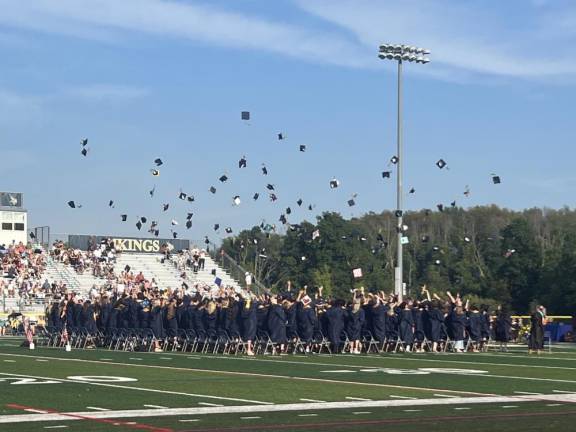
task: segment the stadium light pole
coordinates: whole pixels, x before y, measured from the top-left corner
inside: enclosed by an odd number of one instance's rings
[[[403,163],[402,118],[402,78],[403,62],[413,62],[423,64],[429,63],[430,59],[426,56],[431,53],[427,49],[406,45],[400,45],[382,44],[379,48],[379,58],[383,60],[388,60],[397,61],[398,66],[397,81],[397,190],[397,206],[395,214],[397,219],[397,258],[394,276],[395,286],[395,293],[401,302],[403,295],[403,204],[403,188],[402,184],[403,176]]]

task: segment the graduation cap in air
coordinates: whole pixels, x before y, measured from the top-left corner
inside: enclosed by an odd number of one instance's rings
[[[178,235],[178,233],[174,231],[172,233],[174,239],[176,239]]]
[[[232,229],[231,227],[227,227],[225,230],[225,231],[227,234],[231,234],[233,230]]]
[[[29,236],[31,239],[35,239],[36,237],[35,233],[34,232],[30,232],[29,235]]]
[[[160,171],[156,169],[151,169],[150,171],[153,177],[154,176],[158,176],[160,175]]]
[[[174,226],[179,225],[178,221],[177,221],[174,219],[171,220],[171,225]]]
[[[88,153],[88,148],[84,147],[83,149],[82,147],[81,154],[86,157]]]
[[[113,200],[109,200],[109,207],[113,207],[112,208],[114,207],[114,202]]]
[[[451,207],[456,207],[456,201],[452,201],[451,203]]]
[[[413,187],[409,190],[409,194],[414,194],[415,192],[415,188]]]
[[[151,197],[153,197],[155,192],[155,187],[154,185],[153,189],[150,190],[149,193]]]
[[[253,196],[253,200],[256,200],[254,201],[258,200],[259,196],[259,193],[255,193]]]
[[[278,136],[278,140],[282,140],[286,137],[282,134],[284,133],[278,133],[277,136]]]
[[[238,196],[234,196],[233,200],[233,204],[237,206],[241,204],[240,196],[236,195]]]
[[[159,230],[155,230],[154,233],[154,234],[157,238],[159,235],[160,230],[159,232]]]
[[[382,174],[382,178],[390,178],[391,176],[391,171],[383,171]]]
[[[492,180],[493,184],[499,184],[501,183],[501,179],[500,176],[493,174],[492,175]]]
[[[167,211],[169,207],[169,203],[165,203],[167,204],[163,204],[163,211]]]
[[[247,161],[244,155],[239,161],[238,164],[239,168],[246,168],[247,166]]]
[[[285,224],[287,223],[287,219],[285,215],[283,213],[281,216],[280,214],[279,221]]]
[[[298,199],[296,202],[298,206],[301,206],[303,202],[303,201],[302,199]]]
[[[187,229],[190,229],[192,226],[192,222],[193,221],[189,220],[185,223],[187,224],[185,225]]]
[[[468,237],[464,237],[464,241],[468,243],[469,242],[472,240]]]
[[[142,223],[146,223],[147,222],[147,218],[145,217],[141,217],[140,220]]]
[[[85,147],[88,143],[88,139],[86,138],[82,138],[80,142],[83,147]]]
[[[187,196],[187,194],[183,192],[180,192],[179,195],[179,199],[184,200],[186,200]]]
[[[292,211],[290,207],[287,207],[285,213],[286,211],[286,215],[287,213],[288,215],[292,213]]]
[[[308,207],[308,210],[311,211],[313,210],[313,206],[311,203]]]
[[[220,228],[220,225],[218,224],[214,224],[213,228],[215,232],[216,231]]]
[[[154,160],[154,162],[156,165],[158,167],[162,165],[163,165],[163,161],[159,158],[158,158]]]
[[[300,145],[299,147],[299,151],[301,152],[305,152],[306,150],[306,145]]]
[[[193,213],[187,213],[186,219],[189,220],[191,220],[193,216]]]
[[[121,220],[122,222],[126,222],[127,220],[127,216],[126,214],[122,214],[121,216]]]
[[[72,200],[67,202],[68,206],[74,209],[77,208],[81,208],[82,206],[76,203],[74,203],[76,202]]]
[[[466,185],[465,189],[464,193],[463,191],[464,196],[469,197],[470,193],[471,193],[470,189],[468,185]]]
[[[348,206],[352,207],[353,206],[355,205],[355,200],[353,199],[351,199],[347,201]]]
[[[269,197],[270,201],[274,202],[278,199],[276,195],[277,194],[271,193],[270,192]]]
[[[397,156],[393,156],[390,160],[390,163],[395,164],[397,164],[399,162],[399,158]]]
[[[447,164],[443,159],[439,159],[436,163],[436,165],[439,169],[443,169]]]
[[[187,201],[190,202],[194,202],[195,200],[194,196],[190,195],[187,197]]]
[[[397,210],[395,212],[394,211],[395,217],[399,218],[403,216],[403,214],[402,210]]]
[[[226,175],[222,175],[219,179],[219,181],[224,183],[225,182],[229,179],[228,178]]]
[[[276,190],[274,189],[274,185],[270,184],[267,184],[266,188],[271,191],[272,191]]]
[[[268,171],[265,165],[263,164],[261,169],[263,174],[264,175],[268,175]]]
[[[241,120],[245,120],[246,121],[250,120],[250,112],[248,111],[242,111],[241,114]]]
[[[137,229],[140,230],[141,230],[142,226],[142,222],[140,221],[139,220],[136,224]]]
[[[216,192],[216,188],[213,186],[211,186],[209,190],[212,194],[215,194]]]
[[[336,178],[333,178],[330,182],[329,184],[331,189],[334,189],[339,187],[340,183]]]
[[[443,204],[437,204],[437,209],[441,212],[443,212],[444,208]]]

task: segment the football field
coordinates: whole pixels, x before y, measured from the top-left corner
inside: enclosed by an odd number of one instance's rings
[[[528,356],[522,349],[507,353],[339,355],[241,357],[164,352],[160,353],[122,352],[103,350],[74,350],[68,353],[61,349],[39,348],[33,351],[20,347],[20,338],[0,338],[0,431],[153,431],[311,431],[315,430],[370,431],[392,430],[413,431],[575,431],[576,419],[576,349],[567,345],[540,356]]]

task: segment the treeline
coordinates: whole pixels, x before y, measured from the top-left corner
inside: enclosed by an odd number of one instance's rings
[[[405,230],[409,243],[404,245],[404,277],[409,295],[418,296],[423,283],[432,291],[440,293],[450,290],[469,297],[479,304],[508,304],[514,312],[527,313],[534,302],[545,303],[550,314],[576,314],[576,212],[567,208],[555,210],[533,208],[519,212],[492,206],[468,208],[450,208],[439,211],[406,212],[404,216]],[[349,299],[351,289],[363,286],[369,291],[380,290],[393,292],[396,249],[396,219],[393,212],[372,213],[348,220],[335,213],[325,213],[313,224],[307,222],[289,227],[284,235],[276,234],[271,226],[257,226],[223,242],[223,249],[271,289],[283,289],[288,279],[297,287],[308,285],[311,291],[322,285],[327,295]],[[354,279],[352,269],[362,268],[363,277]]]

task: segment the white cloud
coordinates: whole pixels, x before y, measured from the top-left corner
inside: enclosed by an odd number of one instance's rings
[[[323,0],[297,0],[297,4],[305,11],[347,29],[366,46],[374,47],[383,42],[402,43],[424,46],[433,49],[433,61],[443,67],[490,75],[531,78],[558,75],[576,75],[576,64],[572,47],[575,40],[570,40],[567,32],[557,34],[554,41],[544,37],[544,32],[551,23],[545,23],[543,17],[531,14],[530,10],[523,10],[518,6],[518,14],[514,17],[506,16],[506,10],[490,10],[484,2],[477,3],[440,0],[341,0],[337,1]]]
[[[127,100],[136,99],[144,97],[148,94],[147,90],[142,88],[124,85],[104,84],[92,84],[87,86],[77,87],[73,87],[65,90],[64,94],[90,101],[95,101],[97,102],[115,100]]]

